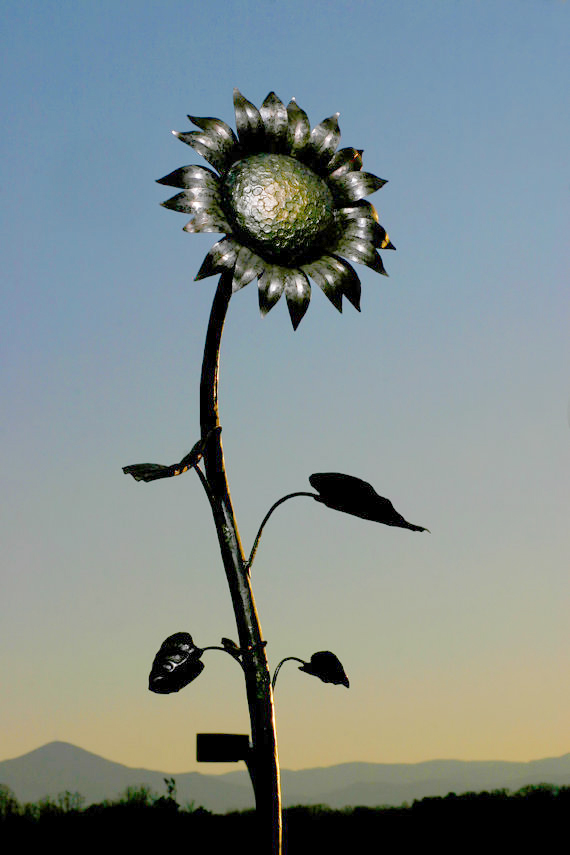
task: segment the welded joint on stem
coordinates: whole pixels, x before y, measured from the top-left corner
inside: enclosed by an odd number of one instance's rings
[[[217,425],[209,431],[201,441],[202,447],[202,453],[199,461],[196,462],[193,467],[197,474],[206,493],[208,500],[212,503],[213,496],[208,479],[198,464],[203,457],[203,454],[207,445],[216,433],[221,433],[222,429],[221,425]]]
[[[210,442],[213,437],[215,433],[221,433],[222,429],[221,425],[219,424],[210,429],[202,439],[203,448],[205,449],[206,445]]]

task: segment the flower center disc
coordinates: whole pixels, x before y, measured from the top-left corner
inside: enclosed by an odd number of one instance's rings
[[[264,153],[246,158],[233,164],[224,181],[224,195],[226,211],[236,230],[236,236],[246,245],[268,259],[283,265],[292,265],[302,259],[308,260],[318,254],[334,230],[334,200],[326,183],[306,166],[290,156]]]

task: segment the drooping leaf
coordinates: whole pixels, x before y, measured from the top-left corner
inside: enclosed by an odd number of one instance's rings
[[[178,692],[200,675],[204,668],[204,664],[200,660],[203,651],[195,645],[190,634],[186,632],[178,632],[168,637],[162,644],[154,659],[149,678],[149,690],[156,693],[163,694]]]
[[[377,494],[373,487],[367,482],[355,477],[339,473],[316,473],[309,477],[310,485],[320,494],[316,499],[331,508],[362,518],[392,526],[405,528],[415,531],[429,531],[428,529],[407,522],[402,515],[396,511],[391,501]]]
[[[312,655],[309,662],[302,665],[298,669],[304,672],[317,677],[326,683],[331,683],[337,685],[343,685],[349,688],[349,681],[341,663],[334,653],[327,651],[320,651]]]
[[[123,467],[123,473],[131,475],[137,481],[149,482],[165,478],[181,475],[198,464],[202,458],[206,444],[213,432],[211,430],[205,438],[198,440],[192,448],[190,452],[184,456],[180,462],[169,466],[149,463],[137,464]],[[213,430],[222,430],[218,427]]]
[[[159,464],[144,463],[123,467],[123,473],[131,475],[137,481],[141,481],[148,482],[171,476],[169,471],[171,467]]]

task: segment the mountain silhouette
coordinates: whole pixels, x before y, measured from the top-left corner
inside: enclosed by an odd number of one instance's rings
[[[411,764],[388,764],[357,762],[297,771],[282,770],[283,799],[285,806],[300,804],[326,804],[330,807],[396,805],[430,796],[505,788],[514,791],[526,785],[546,782],[561,786],[570,786],[570,753],[560,757],[524,762],[435,760]],[[196,773],[175,773],[123,766],[65,742],[52,742],[19,757],[0,762],[0,783],[9,786],[20,802],[36,801],[48,795],[53,797],[66,790],[83,794],[86,805],[117,797],[129,786],[149,785],[159,796],[165,793],[164,777],[175,777],[178,802],[183,805],[191,801],[217,813],[252,808],[254,803],[251,785],[245,769],[219,775]]]

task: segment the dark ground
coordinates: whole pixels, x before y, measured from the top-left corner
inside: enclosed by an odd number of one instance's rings
[[[542,851],[555,851],[558,827],[567,845],[567,831],[570,818],[570,788],[540,785],[526,788],[515,794],[499,791],[426,798],[402,807],[329,809],[325,806],[295,807],[284,811],[284,852],[290,855],[335,855],[341,853],[409,852],[426,848],[438,852],[466,851],[483,844],[485,852],[511,850],[536,838]],[[14,851],[16,846],[52,843],[60,851],[103,845],[108,850],[139,847],[143,853],[155,848],[184,846],[188,851],[215,853],[247,849],[254,853],[263,851],[262,846],[248,847],[247,842],[256,832],[255,813],[251,811],[218,815],[193,806],[181,810],[173,797],[157,797],[147,792],[130,792],[120,801],[81,808],[78,794],[61,794],[57,801],[46,800],[32,805],[20,805],[4,787],[0,795],[0,843]]]

